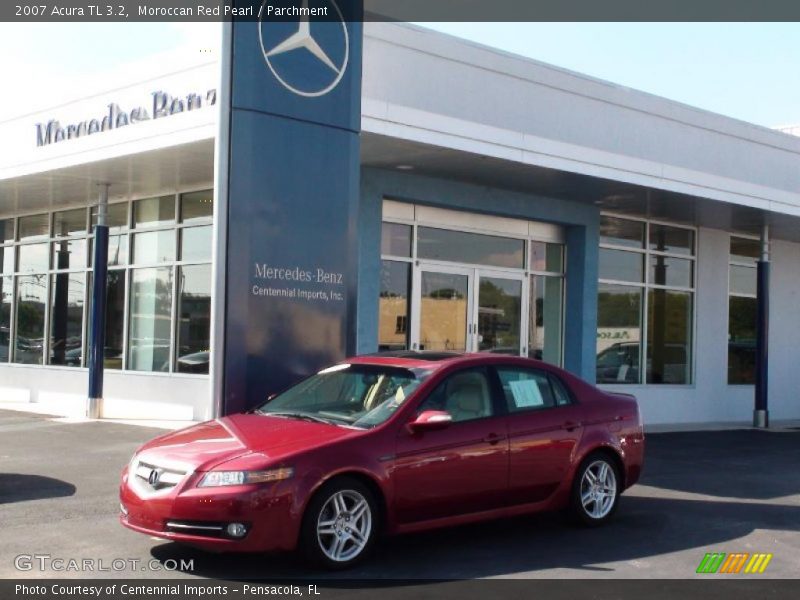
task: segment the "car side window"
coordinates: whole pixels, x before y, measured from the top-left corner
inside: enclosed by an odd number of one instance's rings
[[[559,398],[551,385],[547,372],[527,368],[507,367],[498,367],[497,373],[501,383],[508,409],[510,413],[536,409],[552,408],[563,403],[566,397],[568,403],[569,395]],[[561,392],[566,393],[562,388]]]
[[[550,373],[549,377],[557,407],[572,404],[572,397],[566,388],[564,383],[556,376]]]
[[[431,410],[446,411],[451,415],[453,422],[460,422],[489,417],[494,414],[491,396],[491,390],[485,370],[481,369],[473,369],[459,372],[451,375],[440,384],[418,407],[417,414]]]

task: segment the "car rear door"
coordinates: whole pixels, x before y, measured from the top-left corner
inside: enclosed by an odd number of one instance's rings
[[[508,365],[495,367],[508,411],[509,449],[509,485],[508,500],[510,504],[523,504],[545,500],[551,495],[569,473],[573,453],[583,431],[579,416],[580,408],[574,402],[564,383],[555,375],[543,369]]]
[[[393,473],[395,489],[395,506],[398,523],[403,524],[493,509],[505,503],[508,480],[508,446],[507,423],[496,388],[486,368],[470,368],[451,374],[417,406],[415,416],[426,410],[444,410],[451,414],[453,421],[446,429],[413,434],[404,426],[398,434],[396,458]]]

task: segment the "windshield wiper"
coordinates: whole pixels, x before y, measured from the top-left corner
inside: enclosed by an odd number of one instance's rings
[[[327,419],[306,413],[290,412],[276,412],[258,411],[258,413],[267,416],[275,416],[291,418],[327,424],[338,424],[331,419]]]

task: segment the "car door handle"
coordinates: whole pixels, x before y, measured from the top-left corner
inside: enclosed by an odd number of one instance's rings
[[[490,444],[491,445],[495,445],[500,442],[503,438],[504,437],[495,433],[491,433],[486,436],[483,440],[485,442]]]
[[[561,428],[567,431],[573,431],[581,426],[581,422],[566,421],[568,422],[563,423]]]

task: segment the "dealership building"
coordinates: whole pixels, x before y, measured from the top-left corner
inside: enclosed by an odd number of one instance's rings
[[[800,332],[800,138],[410,25],[370,22],[345,32],[344,51],[327,50],[338,77],[316,90],[294,83],[254,22],[240,28],[223,26],[223,51],[174,62],[153,62],[137,73],[116,73],[96,91],[70,102],[0,122],[0,404],[60,414],[82,413],[87,400],[94,233],[99,201],[107,188],[109,235],[102,417],[202,420],[252,405],[290,381],[349,354],[405,349],[491,352],[530,356],[561,366],[604,388],[636,394],[647,424],[752,423],[756,372],[757,260],[769,249],[769,410],[771,421],[800,419],[800,370],[794,364]],[[273,119],[294,128],[316,119],[301,112],[347,87],[356,94],[346,109],[357,111],[352,125],[327,127],[345,133],[308,133],[306,149],[293,145],[305,130],[285,129],[262,136],[250,122],[262,80],[272,79],[286,97]],[[275,195],[264,172],[280,160],[296,188]],[[243,72],[254,74],[247,90],[236,85]],[[342,178],[318,174],[337,170],[347,158]]]

